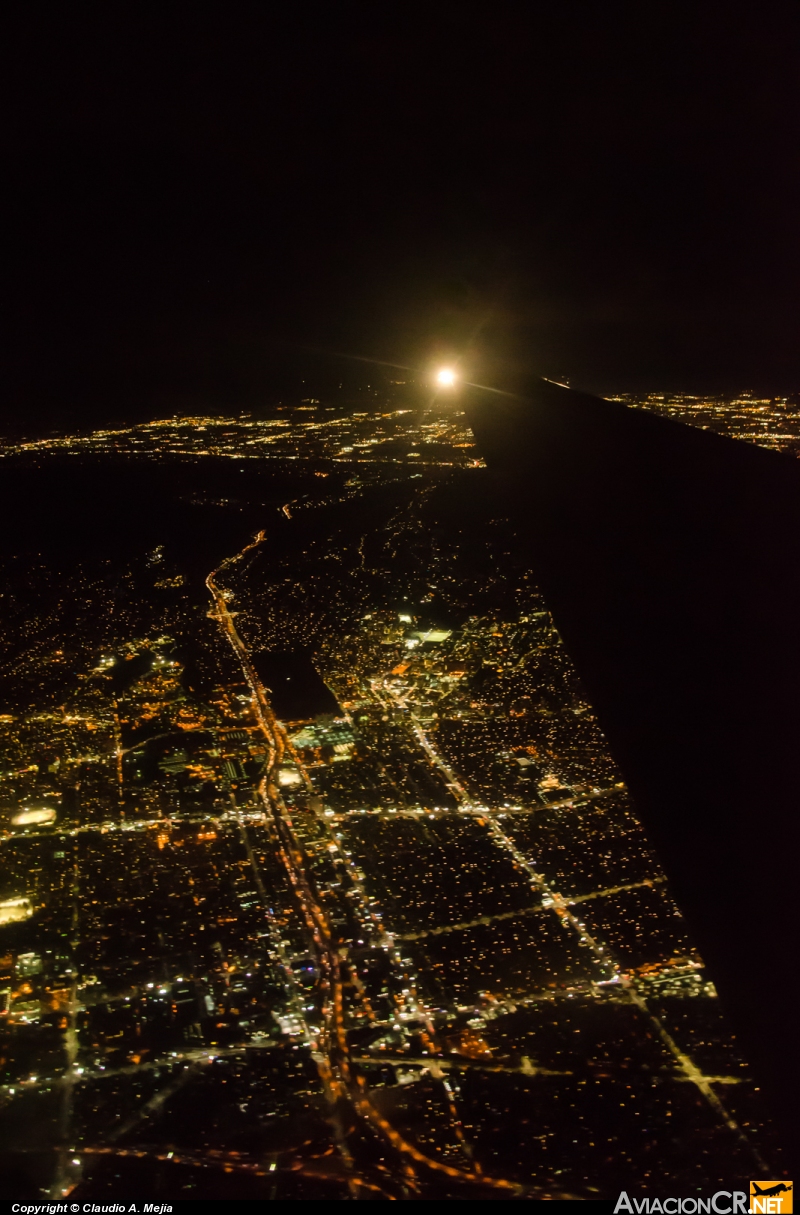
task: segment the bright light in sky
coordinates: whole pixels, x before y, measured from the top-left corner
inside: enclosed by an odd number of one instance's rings
[[[451,387],[455,383],[456,377],[455,373],[452,369],[446,368],[439,369],[437,376],[437,381],[440,386],[445,387]]]

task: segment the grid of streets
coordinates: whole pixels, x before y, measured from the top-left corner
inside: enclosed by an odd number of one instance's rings
[[[2,662],[0,809],[3,817],[0,946],[3,1034],[0,1118],[6,1141],[42,1194],[145,1197],[424,1198],[600,1197],[659,1175],[701,1188],[776,1161],[769,1128],[745,1065],[530,571],[514,566],[508,521],[469,513],[482,473],[461,414],[408,407],[408,386],[393,385],[347,407],[302,400],[273,419],[193,419],[6,448],[7,460],[101,456],[109,444],[133,461],[188,459],[197,471],[191,505],[237,513],[250,490],[215,490],[199,456],[253,457],[306,466],[302,492],[271,505],[261,527],[195,580],[168,537],[158,548],[72,569],[54,589],[45,564],[11,562],[4,596],[9,627]]]

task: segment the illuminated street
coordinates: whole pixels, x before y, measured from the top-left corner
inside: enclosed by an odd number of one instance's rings
[[[93,461],[120,460],[119,476],[158,504],[152,523],[136,523],[124,557],[76,563],[56,581],[23,565],[12,588],[19,603],[46,602],[28,639],[30,612],[10,619],[5,699],[0,704],[4,882],[0,895],[6,1054],[0,1085],[0,1117],[11,1145],[43,1135],[41,1186],[50,1196],[110,1194],[121,1168],[159,1193],[192,1195],[206,1174],[237,1193],[433,1199],[583,1195],[615,1170],[620,1151],[641,1171],[655,1158],[692,1183],[712,1167],[686,1159],[686,1126],[702,1128],[708,1159],[769,1160],[769,1128],[706,973],[532,576],[524,567],[497,574],[509,542],[502,517],[477,521],[474,485],[484,476],[453,398],[411,409],[409,385],[396,384],[343,405],[300,399],[266,419],[186,420],[42,441],[5,452],[4,461],[51,460],[52,476],[91,478]]]

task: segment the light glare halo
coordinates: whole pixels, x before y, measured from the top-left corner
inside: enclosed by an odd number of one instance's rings
[[[456,378],[455,372],[449,368],[441,368],[437,374],[437,383],[443,387],[451,387],[454,385]]]

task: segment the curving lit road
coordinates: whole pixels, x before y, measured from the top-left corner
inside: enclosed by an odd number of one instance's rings
[[[267,768],[258,788],[267,821],[273,825],[276,849],[297,896],[312,940],[318,965],[319,984],[325,995],[322,1032],[316,1038],[306,1024],[305,1031],[321,1076],[338,1131],[337,1142],[346,1167],[355,1169],[343,1132],[340,1106],[343,1101],[377,1132],[398,1154],[399,1171],[413,1188],[415,1180],[414,1163],[459,1181],[521,1194],[525,1187],[501,1178],[490,1178],[473,1169],[459,1169],[431,1158],[406,1139],[390,1123],[371,1100],[365,1078],[353,1070],[345,1022],[342,970],[344,964],[331,933],[330,926],[306,873],[304,853],[295,836],[287,810],[276,783],[277,768],[288,749],[308,785],[308,776],[287,738],[283,726],[275,716],[266,691],[257,674],[228,606],[230,595],[218,583],[219,576],[266,540],[263,529],[241,552],[222,562],[205,580],[215,606],[209,614],[219,623],[239,662],[252,695],[253,710],[268,749]],[[356,987],[357,998],[363,1002],[365,1016],[370,1014],[365,995]]]

